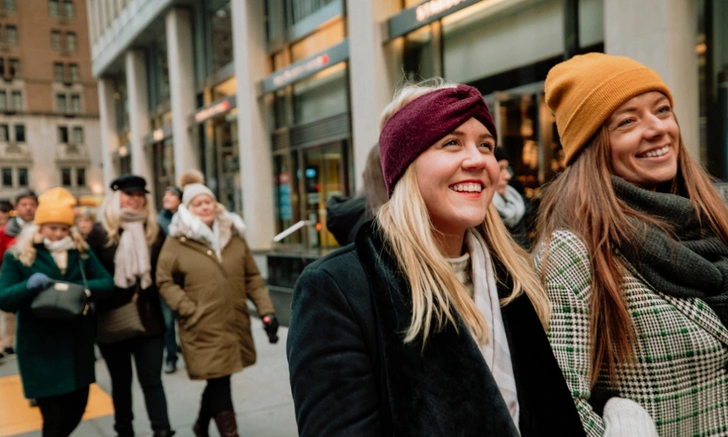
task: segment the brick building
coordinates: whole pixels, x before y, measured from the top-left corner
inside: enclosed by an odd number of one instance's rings
[[[0,199],[12,199],[18,191],[28,187],[40,192],[55,186],[65,186],[76,196],[103,193],[103,177],[99,147],[98,97],[96,83],[91,74],[91,64],[85,1],[79,0],[1,0],[0,5]]]

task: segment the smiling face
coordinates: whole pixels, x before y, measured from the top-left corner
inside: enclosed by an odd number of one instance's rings
[[[120,207],[124,209],[129,209],[135,211],[139,211],[145,208],[147,204],[146,194],[141,191],[131,191],[127,192],[121,191],[120,194]]]
[[[413,163],[420,192],[424,200],[434,228],[445,234],[462,236],[468,228],[479,225],[484,221],[487,209],[492,199],[499,177],[499,167],[494,155],[495,143],[493,136],[483,124],[475,119],[471,118],[420,155]]]
[[[54,223],[48,223],[40,226],[39,231],[40,235],[51,242],[58,241],[70,235],[70,226],[66,224]]]
[[[206,194],[199,194],[190,201],[189,206],[189,211],[200,218],[205,225],[212,226],[216,217],[216,201]]]
[[[611,150],[611,161],[614,174],[623,178],[645,189],[654,191],[658,184],[674,179],[677,172],[677,159],[679,151],[680,131],[668,98],[660,92],[652,91],[632,98],[619,107],[606,122]]]

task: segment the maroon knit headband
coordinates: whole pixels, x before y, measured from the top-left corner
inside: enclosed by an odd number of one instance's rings
[[[474,118],[482,123],[493,136],[497,145],[497,134],[492,117],[479,91],[471,86],[459,85],[454,88],[445,88],[430,92],[411,101],[396,112],[387,122],[381,131],[379,141],[381,156],[381,163],[386,186],[390,197],[396,184],[407,168],[420,154],[470,119]]]

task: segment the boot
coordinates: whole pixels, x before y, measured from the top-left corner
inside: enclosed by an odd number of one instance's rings
[[[176,432],[172,430],[158,430],[154,432],[153,437],[173,437]]]
[[[239,437],[237,429],[236,417],[234,411],[223,411],[215,416],[215,422],[219,431],[221,437]]]
[[[212,418],[208,411],[205,400],[202,400],[198,417],[193,427],[193,432],[196,437],[209,437],[209,425]]]

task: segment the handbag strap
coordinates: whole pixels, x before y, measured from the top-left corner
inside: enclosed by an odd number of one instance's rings
[[[79,254],[79,266],[81,273],[83,284],[84,289],[88,295],[89,291],[88,290],[88,285],[85,272],[84,264],[80,252]]]

